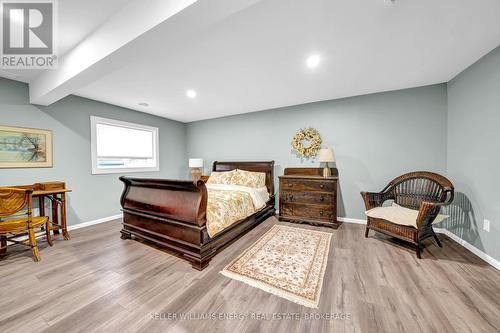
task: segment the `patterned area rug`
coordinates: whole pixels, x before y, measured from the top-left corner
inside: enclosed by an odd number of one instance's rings
[[[241,281],[250,285],[304,306],[314,308],[318,307],[324,275],[327,264],[331,237],[330,233],[291,227],[275,225],[255,243],[247,249],[221,271],[222,275]]]

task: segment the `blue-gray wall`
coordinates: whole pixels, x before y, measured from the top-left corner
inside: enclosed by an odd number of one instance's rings
[[[114,215],[120,212],[119,200],[123,184],[118,180],[119,174],[91,175],[90,128],[90,115],[93,115],[159,127],[160,149],[160,172],[153,172],[131,175],[138,176],[174,178],[185,178],[187,165],[185,151],[185,124],[74,96],[70,96],[48,107],[35,106],[29,103],[28,88],[25,84],[0,78],[0,124],[53,130],[54,144],[54,168],[18,169],[0,169],[0,185],[30,184],[35,182],[57,180],[65,181],[73,192],[68,195],[68,224],[75,224]]]
[[[445,225],[449,230],[473,245],[500,261],[500,182],[498,173],[500,160],[500,46],[452,80],[448,85],[448,175],[456,187],[457,191],[457,199],[451,208],[452,216]],[[491,221],[490,232],[483,231],[483,222],[485,218]]]
[[[292,137],[299,129],[311,126],[319,131],[323,140],[323,146],[333,147],[340,175],[339,217],[364,219],[364,206],[359,192],[363,190],[381,190],[391,179],[405,172],[416,170],[428,170],[444,174],[446,170],[447,106],[446,84],[416,88],[289,107],[190,123],[187,124],[187,152],[189,157],[201,157],[205,159],[205,173],[209,172],[211,162],[215,160],[276,160],[276,175],[281,175],[285,167],[304,166],[316,167],[320,165],[314,161],[302,161],[291,153],[290,145]]]
[[[205,159],[205,174],[209,173],[211,163],[215,160],[276,160],[276,176],[283,174],[283,168],[297,166],[319,166],[315,161],[301,161],[291,153],[290,142],[293,135],[299,129],[310,126],[320,130],[324,146],[334,147],[340,176],[339,217],[364,218],[362,201],[359,194],[360,190],[379,190],[394,177],[408,171],[429,170],[448,175],[457,188],[457,198],[448,211],[452,217],[444,224],[446,228],[496,259],[500,259],[500,196],[495,172],[499,163],[500,133],[498,126],[500,119],[500,48],[497,48],[447,84],[437,85],[308,104],[184,124],[118,107],[73,96],[68,97],[48,107],[29,105],[27,85],[0,78],[0,124],[49,129],[54,131],[54,167],[45,169],[16,169],[0,170],[0,185],[21,184],[52,180],[65,180],[74,191],[69,197],[70,225],[119,213],[118,199],[122,188],[117,179],[119,175],[91,175],[90,154],[89,116],[94,115],[160,127],[160,172],[133,175],[150,177],[187,178],[187,157],[201,157]],[[484,218],[491,220],[491,229],[489,233],[482,230]]]

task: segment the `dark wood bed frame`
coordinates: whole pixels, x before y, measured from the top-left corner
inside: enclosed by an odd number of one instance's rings
[[[266,173],[266,186],[270,194],[270,199],[262,210],[232,225],[212,238],[208,235],[206,225],[207,191],[204,181],[189,181],[141,178],[119,177],[125,186],[121,199],[121,204],[123,212],[123,228],[121,232],[121,239],[129,239],[133,237],[148,241],[171,251],[189,261],[194,269],[203,270],[208,265],[213,256],[255,226],[269,217],[275,215],[274,177],[274,161],[260,162],[217,162],[213,162],[213,171],[227,171],[238,169]]]

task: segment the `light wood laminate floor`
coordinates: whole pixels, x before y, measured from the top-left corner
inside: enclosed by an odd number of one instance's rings
[[[214,258],[207,269],[201,272],[193,270],[187,262],[136,241],[120,239],[120,220],[113,221],[71,232],[72,241],[57,240],[51,249],[40,240],[42,261],[36,264],[30,259],[31,251],[18,246],[9,248],[10,254],[0,260],[0,332],[195,332],[487,332],[498,332],[500,328],[500,273],[454,242],[441,235],[444,247],[440,249],[429,239],[421,260],[416,259],[413,249],[379,234],[370,233],[370,238],[364,239],[364,225],[344,224],[337,230],[293,224],[299,228],[316,228],[333,234],[329,259],[319,309],[309,309],[223,276],[219,272],[230,260],[255,241],[275,223],[279,223],[276,218],[270,218],[234,243]],[[252,313],[268,316],[266,320],[247,318],[229,318],[225,320],[199,319],[202,314],[247,314]],[[306,314],[348,314],[350,318],[343,320],[325,320],[305,319]],[[302,319],[276,320],[269,316],[279,313],[299,313]],[[190,320],[178,318],[183,314],[191,316]],[[167,318],[176,315],[177,319]],[[154,319],[155,314],[162,317]]]

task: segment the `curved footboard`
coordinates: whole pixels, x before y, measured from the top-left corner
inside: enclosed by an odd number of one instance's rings
[[[207,192],[205,184],[201,180],[196,182],[176,180],[120,177],[125,186],[121,199],[121,205],[124,211],[141,213],[161,218],[171,219],[194,224],[201,226],[206,223]]]
[[[210,242],[206,227],[207,190],[205,184],[201,181],[194,182],[190,181],[120,177],[125,186],[121,199],[121,204],[123,212],[123,227],[121,231],[121,238],[126,239],[134,237],[145,240],[179,254],[190,261],[195,268],[202,269],[208,265],[212,252],[204,245]]]
[[[194,268],[201,270],[205,268],[213,256],[262,221],[275,214],[273,194],[264,209],[230,226],[219,234],[212,238],[208,235],[206,224],[206,213],[208,197],[207,189],[203,181],[189,181],[120,177],[125,186],[121,199],[121,204],[123,212],[123,226],[121,233],[123,239],[134,237],[145,240],[167,249],[188,260]],[[263,162],[245,163],[239,165],[255,170],[261,170]],[[273,162],[264,163],[266,173],[272,176],[272,168]],[[272,177],[269,175],[270,182],[268,188],[272,188]]]

